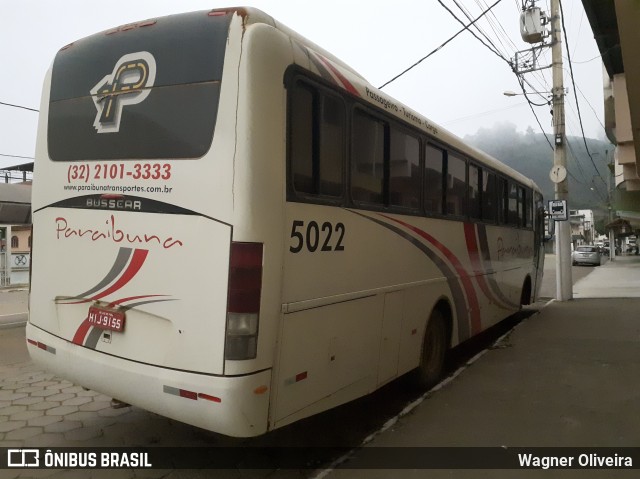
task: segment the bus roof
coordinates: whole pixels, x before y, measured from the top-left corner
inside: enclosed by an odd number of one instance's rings
[[[360,74],[337,57],[262,11],[251,7],[237,7],[231,8],[216,9],[213,11],[228,12],[234,12],[243,17],[245,25],[263,23],[272,26],[302,45],[320,55],[340,68],[350,81],[364,91],[369,91],[375,96],[387,99],[405,111],[418,118],[425,127],[422,128],[428,135],[455,148],[462,153],[480,161],[491,168],[514,179],[536,191],[540,191],[537,185],[531,180],[517,171],[484,152],[466,143],[459,137],[439,125],[435,124],[419,113],[414,113],[412,109],[391,97],[372,85]],[[386,110],[406,123],[406,115],[393,110]],[[371,101],[371,94],[368,99],[365,95],[362,98],[372,105],[379,108],[379,102]]]

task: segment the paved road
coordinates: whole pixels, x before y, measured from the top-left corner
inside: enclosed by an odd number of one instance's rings
[[[539,296],[541,298],[556,298],[556,256],[553,254],[547,254],[545,257],[543,279]],[[595,268],[599,268],[606,264],[609,260],[605,258],[602,261],[602,266],[598,267],[590,266],[572,266],[572,284],[574,285],[582,279],[589,275]]]

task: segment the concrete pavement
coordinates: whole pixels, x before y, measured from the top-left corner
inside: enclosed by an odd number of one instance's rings
[[[612,261],[608,261],[602,266],[596,268],[595,274],[591,274],[579,280],[574,286],[574,298],[640,298],[640,256],[631,255],[629,256],[618,256]]]

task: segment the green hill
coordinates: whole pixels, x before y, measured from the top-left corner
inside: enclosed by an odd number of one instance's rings
[[[543,191],[545,202],[554,198],[554,185],[549,178],[549,173],[553,164],[552,136],[534,132],[531,127],[524,133],[519,133],[514,124],[505,123],[495,125],[492,129],[482,128],[474,135],[464,136],[465,141],[493,156],[536,182]],[[568,137],[567,158],[567,166],[569,178],[569,209],[590,209],[602,216],[607,212],[609,171],[608,164],[612,158],[614,146],[608,142],[587,138],[586,142],[590,155],[587,151],[583,137]]]

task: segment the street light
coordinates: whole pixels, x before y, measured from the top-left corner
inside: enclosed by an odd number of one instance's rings
[[[547,91],[542,92],[538,91],[533,91],[522,93],[517,93],[513,91],[508,90],[503,92],[503,95],[510,97],[521,95],[536,94],[545,95],[549,95],[552,93]]]

